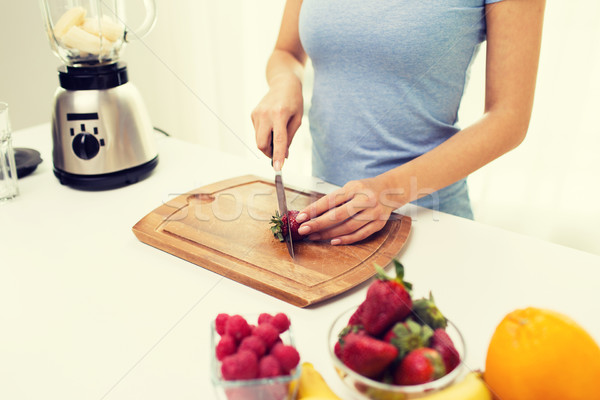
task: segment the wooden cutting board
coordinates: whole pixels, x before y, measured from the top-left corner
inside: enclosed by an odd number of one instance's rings
[[[270,219],[277,209],[277,202],[274,182],[255,176],[249,175],[218,182],[186,193],[160,206],[140,220],[132,229],[136,237],[143,242],[246,285],[300,307],[304,307],[335,296],[365,281],[375,274],[374,264],[385,266],[397,255],[407,239],[411,226],[411,218],[394,213],[382,231],[356,244],[343,246],[332,246],[327,242],[315,242],[305,241],[293,243],[296,257],[293,261],[287,251],[286,245],[274,238],[270,230]],[[286,186],[286,195],[289,209],[301,209],[323,195],[315,192],[307,192]]]

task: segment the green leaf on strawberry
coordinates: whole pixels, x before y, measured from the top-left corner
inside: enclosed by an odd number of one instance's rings
[[[398,350],[398,359],[402,359],[407,354],[411,351],[421,347],[426,347],[433,334],[433,330],[428,325],[421,325],[409,318],[404,322],[397,323],[385,334],[384,341],[385,341],[395,346]]]
[[[432,293],[430,291],[429,295],[429,299],[424,298],[413,301],[412,313],[419,322],[427,325],[433,329],[446,328],[447,324],[447,320],[441,312],[435,303]]]

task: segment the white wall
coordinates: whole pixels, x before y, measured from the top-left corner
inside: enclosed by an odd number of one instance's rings
[[[50,104],[55,90],[58,84],[58,77],[56,69],[60,64],[59,60],[51,53],[43,25],[40,9],[37,0],[18,1],[1,0],[0,5],[0,101],[9,102],[11,123],[15,130],[49,121],[51,110]]]
[[[471,193],[477,220],[569,246],[600,254],[600,183],[600,125],[597,120],[600,108],[600,3],[596,0],[547,1],[542,48],[534,108],[529,131],[525,141],[519,147],[472,175],[470,179]],[[483,60],[479,59],[474,68],[473,77],[461,111],[466,122],[480,113],[483,94]]]
[[[598,178],[600,171],[600,129],[595,120],[600,108],[600,30],[600,3],[596,0],[548,1],[536,100],[529,134],[524,143],[517,149],[474,174],[469,180],[477,220],[600,254],[600,218]],[[177,137],[246,157],[262,157],[255,148],[250,112],[267,90],[264,75],[265,62],[272,49],[279,26],[284,0],[157,0],[159,15],[155,29],[145,38],[127,46],[123,59],[128,62],[131,80],[142,92],[155,125]],[[13,125],[16,129],[48,121],[50,100],[57,85],[56,67],[61,63],[51,52],[43,29],[37,1],[2,1],[0,8],[0,100],[10,102]],[[483,95],[483,57],[474,65],[472,78],[461,111],[461,121],[466,124],[480,114]],[[310,169],[310,142],[306,122],[294,141],[288,167],[308,173]],[[132,10],[137,0],[126,0]]]

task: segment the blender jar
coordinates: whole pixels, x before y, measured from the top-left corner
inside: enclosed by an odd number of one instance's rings
[[[124,0],[40,0],[45,23],[51,46],[56,55],[68,66],[87,66],[117,62],[122,49],[128,38],[129,27],[125,23]],[[152,27],[156,19],[155,4],[153,0],[143,0],[146,7],[146,16],[141,27],[136,30],[136,35],[140,37],[146,34]]]

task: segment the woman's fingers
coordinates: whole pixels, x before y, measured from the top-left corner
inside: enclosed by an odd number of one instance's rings
[[[377,206],[377,199],[375,194],[371,190],[352,184],[348,184],[343,187],[338,189],[316,201],[300,212],[296,220],[302,224],[299,232],[303,234],[322,231],[338,224],[358,214],[362,211],[368,208],[372,208]],[[365,220],[369,220],[366,216]]]
[[[308,240],[328,240],[336,237],[345,235],[355,231],[359,229],[370,221],[363,218],[359,218],[360,213],[352,217],[344,220],[328,228],[319,230],[319,231],[308,236]]]
[[[281,120],[274,121],[273,132],[273,148],[272,152],[273,165],[276,170],[280,170],[283,166],[286,156],[288,149],[287,121],[288,120],[283,121]]]
[[[344,188],[339,188],[315,201],[305,208],[301,210],[296,219],[300,223],[310,220],[319,216],[320,215],[325,213],[346,202],[352,198],[345,190]]]
[[[374,208],[366,208],[345,220],[328,228],[317,231],[308,237],[309,240],[327,240],[348,235],[374,222],[378,222],[375,226],[383,227],[388,219],[389,216],[384,209],[380,207]]]
[[[333,245],[338,245],[351,244],[359,241],[365,239],[376,232],[382,229],[385,225],[386,221],[378,220],[373,220],[354,232],[331,239],[330,243]]]
[[[255,127],[255,139],[258,147],[260,151],[268,157],[272,159],[272,148],[271,144],[272,138],[271,139],[272,133],[272,129],[270,124],[262,123],[264,124],[257,124]]]

